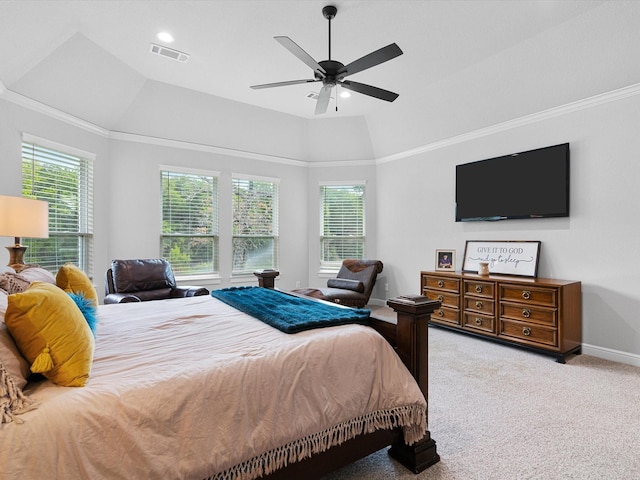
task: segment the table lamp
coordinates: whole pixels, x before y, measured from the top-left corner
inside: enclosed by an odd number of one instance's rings
[[[48,225],[48,202],[20,197],[8,196],[0,195],[0,236],[15,237],[15,245],[6,247],[10,254],[9,263],[8,265],[15,269],[20,269],[24,267],[23,255],[28,247],[20,244],[20,237],[35,238],[49,238]]]

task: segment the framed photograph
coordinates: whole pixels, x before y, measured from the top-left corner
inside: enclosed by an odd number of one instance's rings
[[[480,262],[488,262],[490,274],[500,274],[537,277],[538,264],[541,241],[466,241],[462,272],[478,272]]]
[[[436,249],[436,270],[443,271],[455,271],[455,250]]]

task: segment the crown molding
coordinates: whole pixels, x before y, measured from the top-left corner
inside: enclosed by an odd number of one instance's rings
[[[222,155],[244,158],[302,167],[308,167],[308,162],[290,158],[270,155],[244,151],[198,143],[181,141],[124,132],[111,131],[109,135],[109,139],[131,142],[141,143],[174,148],[211,153]]]
[[[377,165],[413,157],[417,155],[462,143],[564,115],[631,97],[640,94],[640,83],[607,92],[563,105],[480,129],[427,144],[398,153],[372,159],[316,162],[245,151],[210,145],[109,130],[88,122],[10,90],[0,80],[0,98],[98,135],[111,139],[205,152],[309,168],[327,168]]]
[[[354,160],[332,161],[306,162],[308,168],[326,168],[341,167],[376,166],[376,159],[364,159],[362,160]]]
[[[580,100],[508,121],[431,143],[406,151],[378,158],[375,163],[381,164],[412,157],[427,152],[447,147],[524,126],[605,104],[631,97],[640,94],[640,83]]]
[[[30,98],[7,89],[4,85],[0,85],[0,97],[5,99],[15,104],[36,112],[61,121],[89,132],[105,137],[109,137],[109,130],[96,125],[37,101]]]

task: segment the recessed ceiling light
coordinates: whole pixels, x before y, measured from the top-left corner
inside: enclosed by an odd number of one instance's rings
[[[340,97],[343,98],[349,98],[351,95],[349,91],[342,90],[340,94]]]
[[[171,43],[174,41],[174,37],[168,32],[161,32],[157,34],[157,38],[162,41],[167,43]]]

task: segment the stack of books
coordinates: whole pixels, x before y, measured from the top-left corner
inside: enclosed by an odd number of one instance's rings
[[[397,301],[403,303],[415,305],[426,303],[434,301],[425,296],[417,294],[408,294],[406,295],[401,295],[393,299],[393,301]]]

